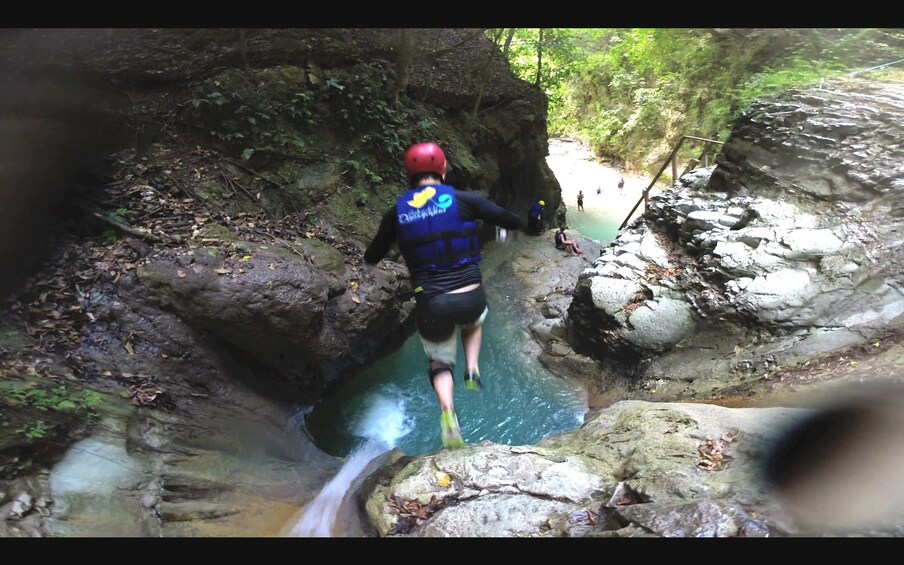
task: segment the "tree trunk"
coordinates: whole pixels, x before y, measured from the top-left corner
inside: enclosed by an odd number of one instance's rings
[[[508,59],[508,54],[510,47],[512,41],[517,28],[509,28],[508,34],[505,41],[502,52],[507,61]]]
[[[399,29],[399,45],[398,58],[396,64],[396,69],[397,81],[395,91],[392,98],[396,101],[406,92],[410,76],[410,67],[413,56],[413,51],[411,43],[411,33],[410,29],[404,28]]]
[[[537,70],[535,84],[539,88],[541,84],[542,68],[542,55],[543,33],[543,28],[539,28],[539,35],[537,45]]]
[[[245,32],[245,28],[239,28],[238,31],[239,43],[239,47],[243,65],[244,71],[250,71],[250,67],[249,62],[247,56],[247,45]]]
[[[492,54],[488,52],[482,64],[480,71],[478,80],[479,80],[477,96],[476,97],[472,112],[472,117],[476,120],[481,102],[482,102],[482,98],[488,78]]]

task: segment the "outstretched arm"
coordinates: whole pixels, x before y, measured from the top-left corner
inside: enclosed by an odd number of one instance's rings
[[[482,219],[504,228],[516,230],[522,229],[523,225],[522,220],[518,216],[477,193],[458,190],[456,188],[456,197],[462,202],[466,203],[470,208],[476,219]]]
[[[396,238],[397,218],[395,205],[385,212],[377,232],[372,241],[366,250],[364,256],[365,262],[369,264],[375,264],[384,258]]]

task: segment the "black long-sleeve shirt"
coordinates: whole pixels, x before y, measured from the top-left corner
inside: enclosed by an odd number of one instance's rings
[[[517,230],[522,228],[522,223],[519,217],[477,193],[455,189],[454,193],[458,203],[459,213],[464,221],[485,220],[503,228]],[[475,283],[480,283],[482,279],[478,264],[474,263],[448,271],[412,274],[413,284],[420,296],[427,297],[448,292]],[[396,206],[392,206],[384,214],[377,232],[364,254],[365,263],[374,264],[383,259],[393,244],[397,241],[398,225]]]

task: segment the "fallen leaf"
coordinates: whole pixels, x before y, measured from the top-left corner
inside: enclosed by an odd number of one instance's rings
[[[177,270],[177,273],[176,273],[179,278],[183,278],[186,277],[186,273],[185,272],[181,270]]]
[[[437,474],[437,485],[442,488],[448,488],[452,484],[452,480],[451,476],[446,473],[442,472]]]

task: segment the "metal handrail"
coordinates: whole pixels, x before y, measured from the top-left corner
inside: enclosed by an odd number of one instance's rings
[[[666,160],[663,165],[643,192],[641,197],[628,214],[618,229],[620,230],[624,229],[632,216],[642,202],[646,206],[648,199],[648,194],[665,170],[667,166],[671,163],[672,167],[672,175],[673,181],[677,180],[677,153],[686,139],[703,142],[706,144],[701,155],[705,167],[708,166],[708,154],[709,144],[716,144],[721,145],[725,142],[710,139],[687,135],[683,135],[680,139]],[[693,160],[690,162],[699,162],[699,160]],[[688,171],[687,167],[682,175]]]

